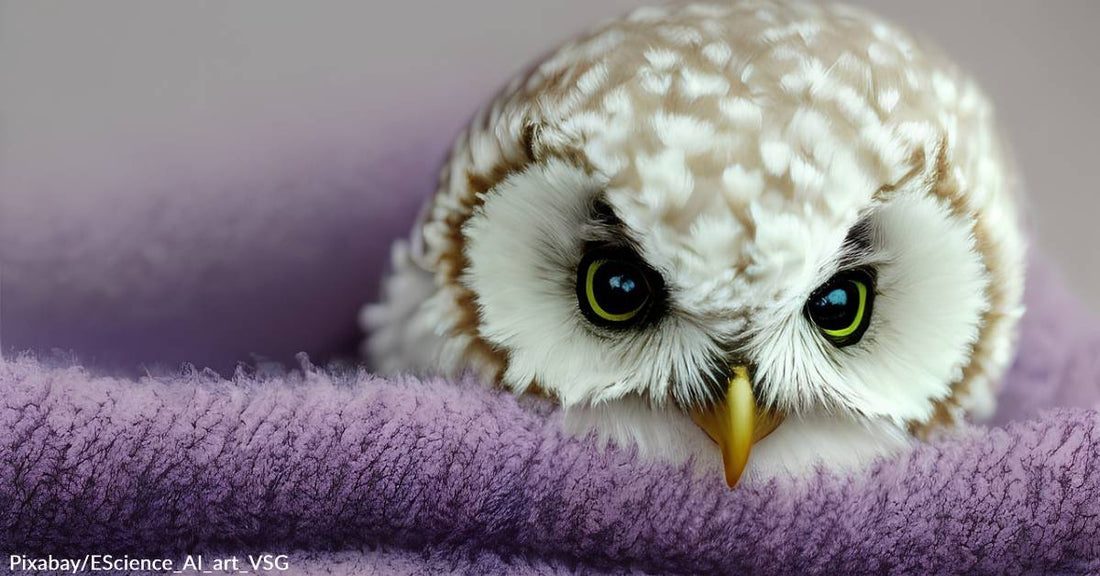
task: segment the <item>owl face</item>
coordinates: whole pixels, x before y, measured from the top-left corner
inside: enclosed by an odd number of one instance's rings
[[[746,222],[714,209],[703,212],[680,232],[638,223],[628,198],[634,191],[616,190],[607,180],[562,161],[550,160],[508,178],[488,196],[466,226],[469,266],[465,280],[478,299],[482,335],[509,355],[503,380],[519,391],[534,383],[568,405],[593,404],[636,394],[659,406],[669,402],[688,409],[714,402],[723,394],[733,366],[750,367],[759,404],[791,413],[809,410],[838,410],[903,421],[928,419],[935,400],[945,397],[967,363],[987,307],[987,278],[969,221],[954,215],[948,203],[923,190],[898,191],[878,200],[871,196],[843,222],[833,223],[808,210],[771,211],[752,209]]]
[[[1023,247],[1009,171],[1002,159],[989,105],[973,83],[950,64],[880,19],[844,7],[748,0],[729,4],[690,4],[641,9],[563,48],[512,84],[477,117],[457,143],[420,232],[419,264],[435,273],[435,287],[408,325],[436,327],[440,366],[476,366],[518,393],[536,387],[569,408],[628,403],[662,413],[687,413],[721,445],[729,463],[785,418],[853,418],[909,430],[990,408],[991,386],[1009,361],[1020,304]],[[378,337],[378,357],[401,335]]]

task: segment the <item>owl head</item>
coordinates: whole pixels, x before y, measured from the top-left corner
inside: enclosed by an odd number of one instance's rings
[[[866,13],[838,6],[745,0],[732,3],[674,5],[637,10],[562,48],[511,84],[478,115],[458,140],[416,237],[415,261],[435,278],[413,318],[439,338],[430,362],[444,368],[473,367],[518,393],[535,390],[573,408],[628,400],[658,410],[688,413],[722,448],[729,480],[736,481],[751,445],[784,420],[812,413],[884,422],[913,433],[991,408],[992,386],[1010,359],[1021,298],[1023,244],[1013,190],[987,100],[958,69],[896,28]],[[389,337],[372,349],[382,364],[398,356]]]

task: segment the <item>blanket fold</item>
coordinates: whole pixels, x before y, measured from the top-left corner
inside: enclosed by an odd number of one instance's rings
[[[797,486],[775,484],[727,491],[719,478],[697,478],[687,469],[640,462],[624,451],[600,451],[593,443],[561,434],[556,411],[464,382],[384,380],[361,372],[339,376],[313,370],[277,381],[239,375],[232,382],[195,372],[167,382],[149,379],[136,383],[90,376],[78,368],[48,368],[26,358],[0,365],[0,551],[15,553],[169,555],[293,550],[298,572],[353,572],[385,564],[395,573],[437,572],[502,573],[608,573],[629,570],[664,573],[845,574],[916,573],[956,574],[1079,573],[1100,555],[1100,417],[1094,410],[1066,409],[988,432],[972,431],[925,446],[849,479],[821,474]]]

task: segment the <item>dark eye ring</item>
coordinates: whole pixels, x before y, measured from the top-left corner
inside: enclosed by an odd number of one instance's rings
[[[875,276],[871,270],[862,268],[839,272],[812,293],[805,306],[805,315],[829,341],[838,347],[850,346],[859,342],[869,326],[872,315],[875,295]]]
[[[586,254],[578,267],[576,277],[576,290],[580,310],[589,321],[598,326],[610,328],[623,328],[636,325],[645,320],[658,297],[661,285],[660,276],[631,252],[620,250],[593,250]]]

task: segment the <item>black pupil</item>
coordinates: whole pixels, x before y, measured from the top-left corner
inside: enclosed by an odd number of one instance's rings
[[[854,281],[844,280],[827,285],[814,293],[808,304],[810,317],[818,326],[826,330],[843,330],[850,327],[856,319],[859,308],[859,291]]]
[[[616,315],[631,313],[639,309],[645,302],[648,296],[648,286],[642,273],[637,267],[625,262],[611,260],[600,265],[594,274],[592,287],[594,298],[599,307],[609,314]]]

